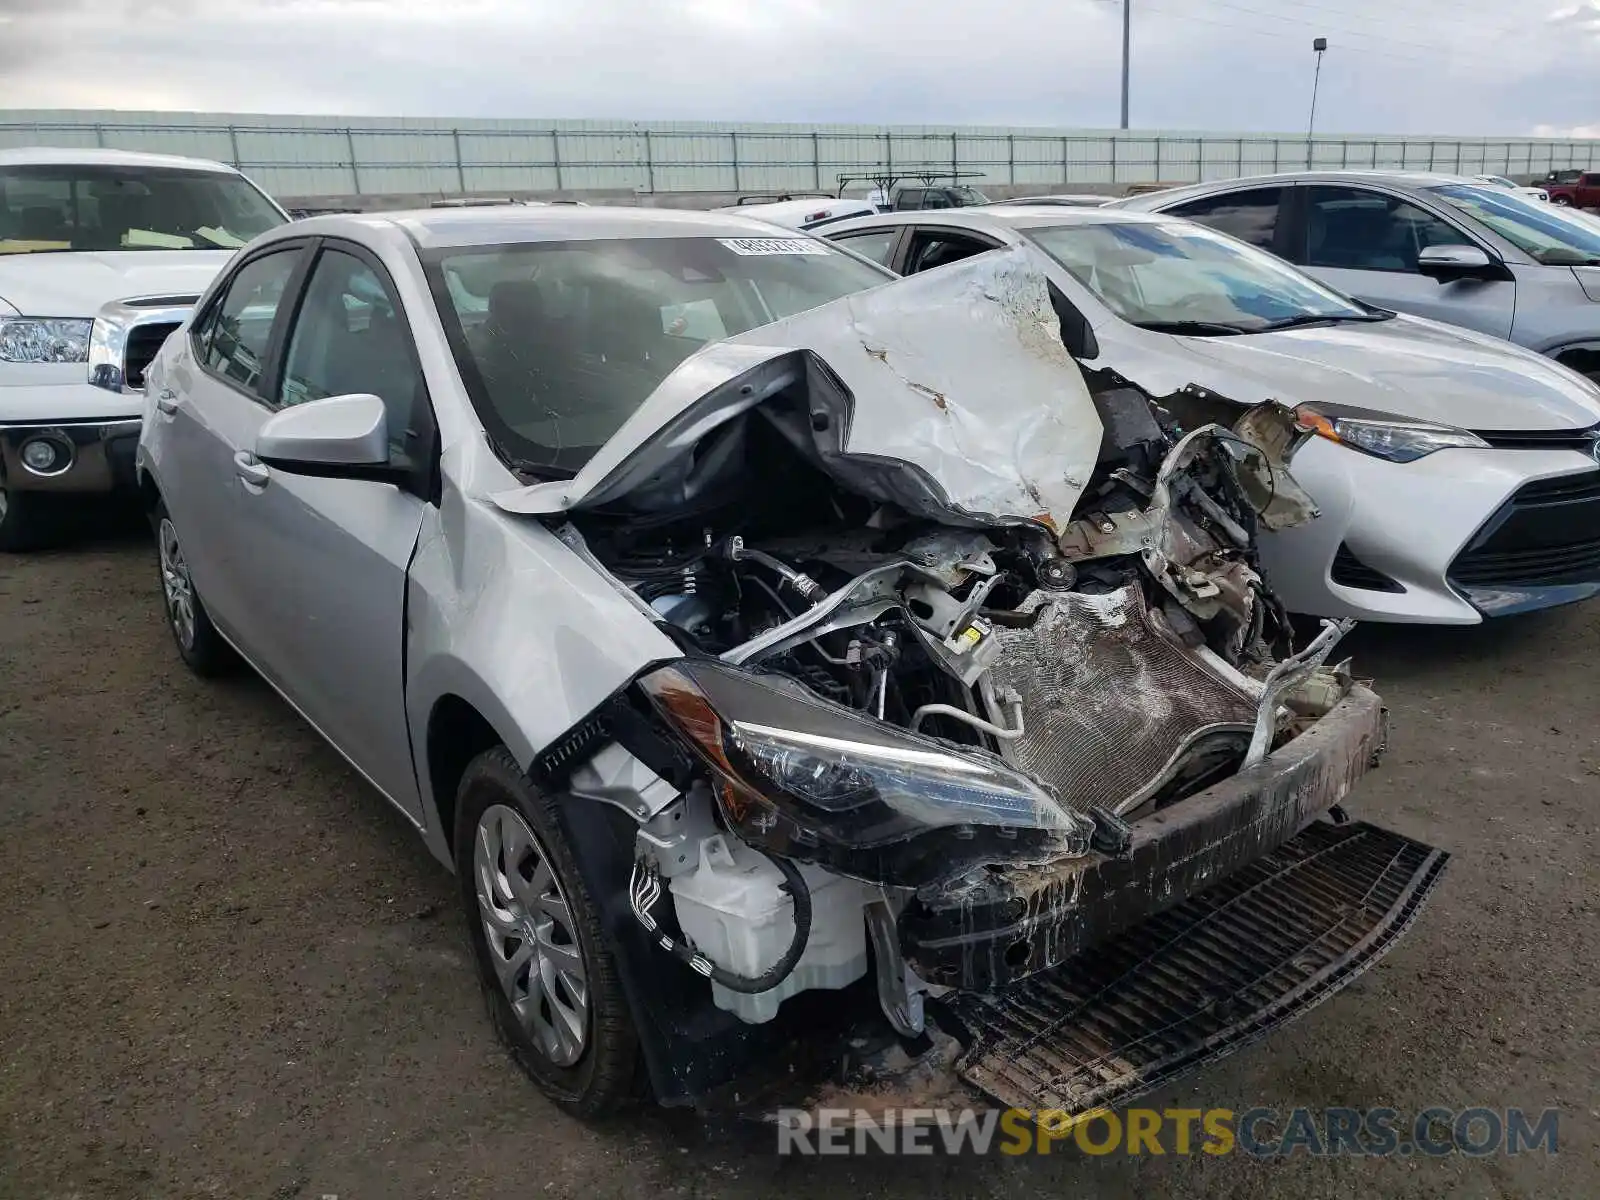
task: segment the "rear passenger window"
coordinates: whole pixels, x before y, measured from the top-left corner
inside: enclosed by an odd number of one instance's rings
[[[1361,189],[1323,186],[1308,188],[1304,264],[1318,267],[1417,273],[1419,251],[1430,246],[1471,244],[1470,239],[1449,223],[1415,205],[1389,194]]]
[[[214,307],[197,336],[197,351],[208,370],[258,394],[270,335],[286,285],[298,260],[301,247],[293,247],[254,259],[240,268],[230,281],[222,301]]]
[[[333,249],[324,249],[317,259],[290,336],[278,403],[285,407],[337,395],[368,394],[379,396],[387,407],[391,450],[397,460],[415,458],[423,448],[410,444],[417,431],[427,426],[419,417],[428,402],[424,381],[412,350],[410,336],[398,303],[378,274],[358,257]]]
[[[899,229],[887,229],[841,235],[833,240],[850,250],[887,267]]]
[[[1167,211],[1172,214],[1201,223],[1268,251],[1274,248],[1283,188],[1260,188],[1208,197],[1177,206]]]
[[[918,231],[913,237],[907,260],[906,274],[910,275],[951,264],[994,248],[991,244],[970,236],[944,232]]]

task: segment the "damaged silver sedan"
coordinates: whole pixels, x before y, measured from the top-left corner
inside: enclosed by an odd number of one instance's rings
[[[1024,248],[900,282],[824,243],[733,216],[594,209],[491,210],[316,218],[264,236],[241,253],[151,367],[138,473],[158,534],[162,588],[179,653],[202,674],[241,658],[261,673],[395,805],[455,873],[491,1015],[517,1061],[547,1094],[577,1115],[603,1115],[648,1088],[659,1102],[754,1111],[783,1097],[972,1089],[1009,1104],[1077,1111],[1128,1096],[1305,1010],[1378,958],[1404,928],[1443,867],[1442,853],[1344,816],[1338,804],[1384,748],[1381,702],[1332,653],[1346,627],[1330,622],[1303,648],[1258,568],[1256,533],[1307,519],[1312,510],[1272,451],[1274,412],[1263,409],[1260,435],[1165,426],[1143,393],[1078,370],[1047,278]]]

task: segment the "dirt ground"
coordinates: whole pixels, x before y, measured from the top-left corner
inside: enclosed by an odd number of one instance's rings
[[[37,1199],[207,1196],[353,1198],[563,1196],[1001,1197],[1572,1197],[1600,1195],[1600,924],[1597,920],[1596,803],[1600,798],[1600,604],[1464,631],[1363,629],[1352,647],[1394,710],[1394,744],[1384,769],[1361,786],[1352,811],[1452,851],[1451,869],[1409,936],[1378,968],[1302,1021],[1152,1097],[1157,1107],[1500,1106],[1561,1109],[1559,1154],[1433,1159],[1088,1158],[1070,1150],[1032,1159],[777,1159],[769,1147],[709,1140],[651,1113],[596,1131],[558,1115],[502,1056],[480,1007],[450,883],[405,824],[263,684],[249,675],[205,685],[182,669],[161,619],[149,539],[131,531],[46,555],[0,562],[0,1197]]]

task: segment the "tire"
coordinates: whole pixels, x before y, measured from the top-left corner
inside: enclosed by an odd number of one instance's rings
[[[1549,202],[1554,205],[1564,207],[1570,207],[1573,203],[1568,197],[1562,196],[1556,196]]]
[[[163,503],[158,501],[151,518],[157,542],[158,568],[168,626],[183,662],[198,676],[211,677],[224,673],[236,665],[236,655],[214,626],[193,583],[175,526]]]
[[[0,482],[0,551],[16,553],[45,548],[54,544],[60,539],[61,530],[59,514],[46,497],[28,491],[9,491]]]
[[[638,1099],[639,1046],[606,933],[564,835],[556,803],[533,787],[508,751],[498,746],[471,761],[458,787],[454,846],[458,884],[481,986],[495,1030],[517,1064],[552,1101],[575,1116],[591,1120],[608,1116]]]

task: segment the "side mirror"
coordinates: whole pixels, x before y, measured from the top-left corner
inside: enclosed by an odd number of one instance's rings
[[[1466,278],[1499,279],[1505,276],[1505,267],[1479,247],[1467,245],[1440,245],[1423,248],[1418,254],[1418,269],[1421,274],[1431,277],[1442,283]]]
[[[387,410],[381,398],[370,394],[349,394],[312,401],[279,411],[265,421],[258,431],[254,453],[266,466],[291,474],[395,482],[404,474],[390,465]]]

